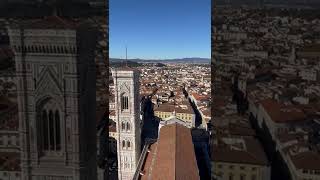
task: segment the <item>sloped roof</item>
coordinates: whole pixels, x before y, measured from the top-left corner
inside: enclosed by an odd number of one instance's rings
[[[276,101],[272,99],[265,99],[260,102],[262,106],[269,115],[272,120],[277,123],[287,123],[292,122],[301,121],[305,120],[306,116],[303,111],[298,108],[293,106],[294,105],[286,105],[279,103]]]
[[[252,137],[245,137],[247,138],[243,138],[243,139],[245,143],[245,148],[241,150],[233,149],[229,146],[225,144],[224,145],[218,144],[220,145],[213,145],[212,157],[213,161],[218,162],[238,163],[245,164],[257,165],[261,165],[265,166],[268,165],[268,161],[265,153],[259,141]]]
[[[159,140],[150,147],[150,151],[147,156],[142,171],[144,175],[140,176],[141,180],[153,179],[154,180],[194,180],[199,180],[199,171],[197,165],[190,129],[183,126],[175,123],[176,124],[167,125],[162,127],[160,133]]]
[[[293,163],[297,169],[315,170],[320,170],[320,155],[317,153],[309,151],[310,152],[303,152],[293,156],[291,156]]]

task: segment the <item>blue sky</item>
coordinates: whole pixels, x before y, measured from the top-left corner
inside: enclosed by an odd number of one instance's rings
[[[128,51],[128,58],[157,59],[195,57],[210,58],[211,48],[210,20],[211,16],[211,0],[109,0],[110,5],[109,18],[109,46],[111,58],[125,58],[125,48],[127,45]]]

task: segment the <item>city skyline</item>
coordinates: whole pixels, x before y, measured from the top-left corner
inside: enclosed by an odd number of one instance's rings
[[[210,30],[210,13],[211,11],[210,0],[198,1],[191,0],[183,1],[181,0],[172,2],[167,0],[156,2],[151,2],[143,0],[132,2],[124,0],[118,1],[110,1],[110,57],[126,59],[126,46],[128,50],[127,59],[133,59],[137,58],[144,59],[170,59],[196,57],[205,58],[209,58],[211,53]]]

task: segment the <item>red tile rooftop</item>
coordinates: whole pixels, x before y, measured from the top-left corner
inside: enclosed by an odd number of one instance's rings
[[[190,129],[178,124],[173,124],[164,126],[160,129],[160,133],[159,140],[155,143],[151,145],[149,149],[150,151],[147,156],[143,165],[142,172],[144,175],[140,176],[141,180],[153,179],[154,180],[199,180],[198,168],[195,155]]]
[[[230,132],[227,134],[238,136],[255,136],[256,134],[254,130],[250,127],[245,127],[237,125],[239,124],[234,124],[230,123],[229,126],[228,131]]]
[[[192,108],[190,107],[188,107],[185,109],[177,107],[176,106],[175,111],[176,113],[180,113],[191,114],[195,114]]]
[[[188,105],[186,109],[185,107],[185,109],[178,106],[176,106],[170,103],[166,103],[164,104],[160,104],[159,107],[155,105],[154,110],[154,112],[173,112],[175,111],[177,113],[183,113],[190,114],[194,114],[194,113],[193,109],[189,106]]]
[[[309,134],[301,132],[291,133],[287,132],[283,132],[278,134],[277,135],[278,139],[281,143],[285,143],[291,141],[295,141],[302,140]]]
[[[192,95],[197,101],[208,100],[209,98],[209,96],[201,95],[200,95],[197,93],[192,93]]]
[[[224,144],[222,141],[219,141],[218,144],[213,145],[212,157],[213,161],[217,162],[238,163],[248,164],[255,165],[268,165],[268,161],[265,153],[259,141],[252,137],[245,137],[247,138],[243,138],[243,139],[245,143],[245,148],[235,149],[231,148],[231,145]]]
[[[260,102],[261,106],[263,107],[273,121],[277,123],[285,123],[301,121],[306,120],[306,116],[304,112],[296,107],[292,105],[285,105],[280,103],[275,100],[271,99],[266,99],[261,101]]]
[[[203,115],[208,116],[206,117],[211,117],[211,108],[210,110],[208,109],[207,109],[202,111]]]
[[[319,153],[308,151],[310,152],[305,152],[299,153],[296,155],[291,156],[291,159],[293,163],[297,169],[310,170],[320,170],[320,155]]]
[[[175,107],[174,105],[164,104],[160,104],[159,107],[155,105],[154,110],[155,113],[157,111],[162,112],[174,112],[172,111],[176,108]]]

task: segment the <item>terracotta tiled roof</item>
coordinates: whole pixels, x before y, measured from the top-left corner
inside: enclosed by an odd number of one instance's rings
[[[146,157],[142,172],[144,174],[139,178],[142,180],[152,179],[153,180],[199,180],[198,168],[197,165],[190,129],[178,124],[174,124],[168,125],[162,127],[160,131],[160,136],[159,140],[150,147],[150,151]]]
[[[174,108],[175,108],[174,105],[165,104],[161,104],[161,106],[160,104],[158,108],[156,105],[154,109],[155,113],[156,111],[167,112],[173,112]]]
[[[175,111],[177,113],[183,113],[190,114],[194,114],[194,112],[192,108],[193,107],[187,106],[187,108],[185,109],[181,108],[171,104],[167,103],[166,104],[162,104],[158,106],[160,107],[155,106],[154,109],[155,113],[156,111],[163,112],[173,112]]]
[[[291,141],[298,141],[300,139],[304,139],[304,137],[306,134],[302,132],[290,133],[285,132],[277,134],[278,139],[281,143],[285,143]]]
[[[260,103],[265,110],[269,115],[272,120],[277,123],[286,123],[290,122],[299,121],[305,120],[306,116],[303,111],[293,106],[285,105],[281,104],[276,101],[272,99],[264,99],[266,100],[262,100]]]
[[[189,107],[185,109],[179,108],[180,107],[176,108],[178,107],[175,108],[176,113],[181,113],[190,114],[194,114],[194,112],[192,108],[190,107]]]
[[[260,143],[255,138],[251,137],[245,137],[247,138],[243,138],[245,143],[246,148],[241,150],[233,149],[228,145],[219,143],[218,145],[214,145],[213,147],[212,156],[213,161],[218,162],[238,163],[256,165],[268,165],[268,161],[264,151]]]
[[[205,100],[209,100],[209,97],[204,95],[200,95],[196,93],[192,93],[193,97],[198,101]]]
[[[208,109],[202,111],[203,115],[210,117],[211,117],[211,111]]]
[[[231,135],[244,136],[254,136],[256,135],[254,130],[250,127],[245,127],[238,124],[234,124],[230,123],[229,126],[229,130],[228,128],[229,132],[227,132]]]
[[[314,152],[310,152],[310,151],[308,152],[303,152],[298,154],[294,156],[291,156],[291,159],[293,163],[297,169],[315,170],[320,170],[320,155]]]

